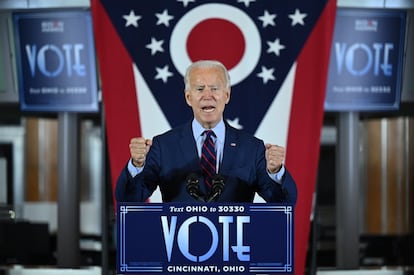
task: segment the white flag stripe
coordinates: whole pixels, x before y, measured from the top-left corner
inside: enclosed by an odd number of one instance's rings
[[[274,99],[272,103],[259,126],[255,134],[255,136],[261,139],[266,143],[270,143],[279,145],[284,147],[288,150],[286,147],[289,127],[290,116],[293,94],[293,88],[296,69],[296,63],[294,63],[290,70],[277,95]]]
[[[289,126],[290,113],[291,109],[291,104],[293,96],[293,88],[296,69],[296,63],[294,63],[289,72],[277,95],[274,99],[272,103],[258,128],[255,134],[255,136],[261,139],[266,143],[277,144],[286,148]],[[265,201],[255,193],[254,203],[264,203]]]
[[[139,109],[140,120],[141,126],[142,136],[146,138],[152,138],[156,135],[160,134],[170,129],[171,127],[155,99],[148,86],[135,64],[133,64],[133,69],[136,89],[135,89],[137,96],[137,102]],[[158,187],[149,199],[149,201],[155,203],[162,202],[162,199],[159,187]]]
[[[152,138],[156,135],[160,134],[170,129],[171,127],[161,109],[156,101],[147,84],[135,64],[133,64],[133,70],[134,74],[137,98],[137,102],[139,109],[140,120],[141,126],[142,136],[146,138]],[[182,99],[177,97],[177,100],[184,100],[184,94]]]

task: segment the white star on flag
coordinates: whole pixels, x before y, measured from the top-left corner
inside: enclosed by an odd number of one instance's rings
[[[263,22],[262,27],[264,28],[268,26],[269,25],[275,26],[276,25],[274,21],[277,15],[275,14],[270,14],[266,9],[263,16],[257,17]]]
[[[184,7],[187,7],[188,3],[193,2],[195,2],[195,0],[177,0],[178,2],[182,2]]]
[[[290,14],[288,15],[292,20],[292,24],[290,25],[295,26],[297,24],[304,25],[304,21],[303,19],[308,15],[304,13],[300,13],[299,9],[295,9],[295,13],[294,14]]]
[[[240,3],[244,3],[246,7],[249,7],[250,2],[255,2],[255,0],[239,0],[236,2]]]
[[[138,15],[135,15],[134,11],[132,9],[128,15],[123,15],[123,17],[126,21],[125,27],[127,27],[131,25],[135,26],[133,27],[138,27],[138,19],[139,21],[142,17]]]
[[[156,25],[160,25],[163,24],[168,27],[169,27],[169,21],[173,19],[175,17],[168,14],[168,10],[164,10],[163,13],[156,13],[156,17],[158,18]]]
[[[268,69],[264,66],[261,67],[262,71],[256,75],[263,79],[263,83],[266,84],[269,80],[273,80],[277,79],[273,76],[274,68],[273,68]]]
[[[285,46],[281,44],[280,43],[280,39],[278,38],[273,42],[267,41],[267,43],[269,46],[267,53],[275,53],[276,56],[279,56],[280,54],[280,50],[285,49]]]
[[[229,119],[226,120],[231,126],[237,129],[243,129],[243,126],[240,124],[238,116],[237,118],[236,116],[233,120]]]
[[[146,44],[146,48],[150,49],[151,51],[151,55],[155,55],[158,52],[164,52],[164,49],[162,48],[162,44],[165,42],[162,40],[157,41],[156,39],[152,37],[151,39],[151,43],[147,45]]]
[[[166,65],[162,68],[160,68],[156,67],[157,75],[156,74],[155,79],[162,79],[162,80],[165,84],[168,80],[168,77],[174,76],[172,75],[174,74],[169,71],[169,67],[170,66]]]

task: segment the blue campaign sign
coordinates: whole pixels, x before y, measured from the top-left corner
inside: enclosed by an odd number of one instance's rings
[[[330,64],[325,103],[325,111],[374,111],[395,110],[399,108],[400,100],[404,45],[406,11],[390,10],[384,11],[352,9],[338,9],[330,58]]]
[[[138,203],[134,204],[120,203],[117,210],[117,274],[245,274],[270,274],[275,273],[294,274],[293,211],[294,206],[268,203],[238,204],[223,204],[213,203],[209,204],[167,203]]]
[[[19,96],[21,111],[65,111],[94,112],[98,111],[96,66],[91,18],[89,11],[84,10],[78,11],[73,10],[58,12],[25,12],[13,14],[18,74]]]

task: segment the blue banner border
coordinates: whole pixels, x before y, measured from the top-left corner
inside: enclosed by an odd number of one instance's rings
[[[255,203],[251,204],[247,204],[250,212],[281,212],[286,215],[286,256],[287,262],[282,264],[278,263],[250,263],[249,272],[256,274],[283,273],[289,273],[293,272],[294,242],[293,243],[294,235],[294,217],[293,213],[294,209],[292,205],[286,205],[263,203]],[[118,249],[119,271],[129,273],[133,272],[148,273],[163,273],[163,263],[154,262],[154,265],[138,266],[140,265],[129,266],[126,262],[125,258],[126,254],[125,250],[126,244],[125,232],[126,228],[126,217],[128,213],[135,212],[163,212],[164,206],[163,204],[152,203],[150,204],[131,205],[125,204],[120,204],[118,207],[118,237]]]

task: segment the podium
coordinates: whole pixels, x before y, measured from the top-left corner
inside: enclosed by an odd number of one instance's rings
[[[293,205],[268,203],[231,203],[227,204],[219,203],[119,203],[117,209],[117,274],[245,274],[294,274],[294,209]]]

